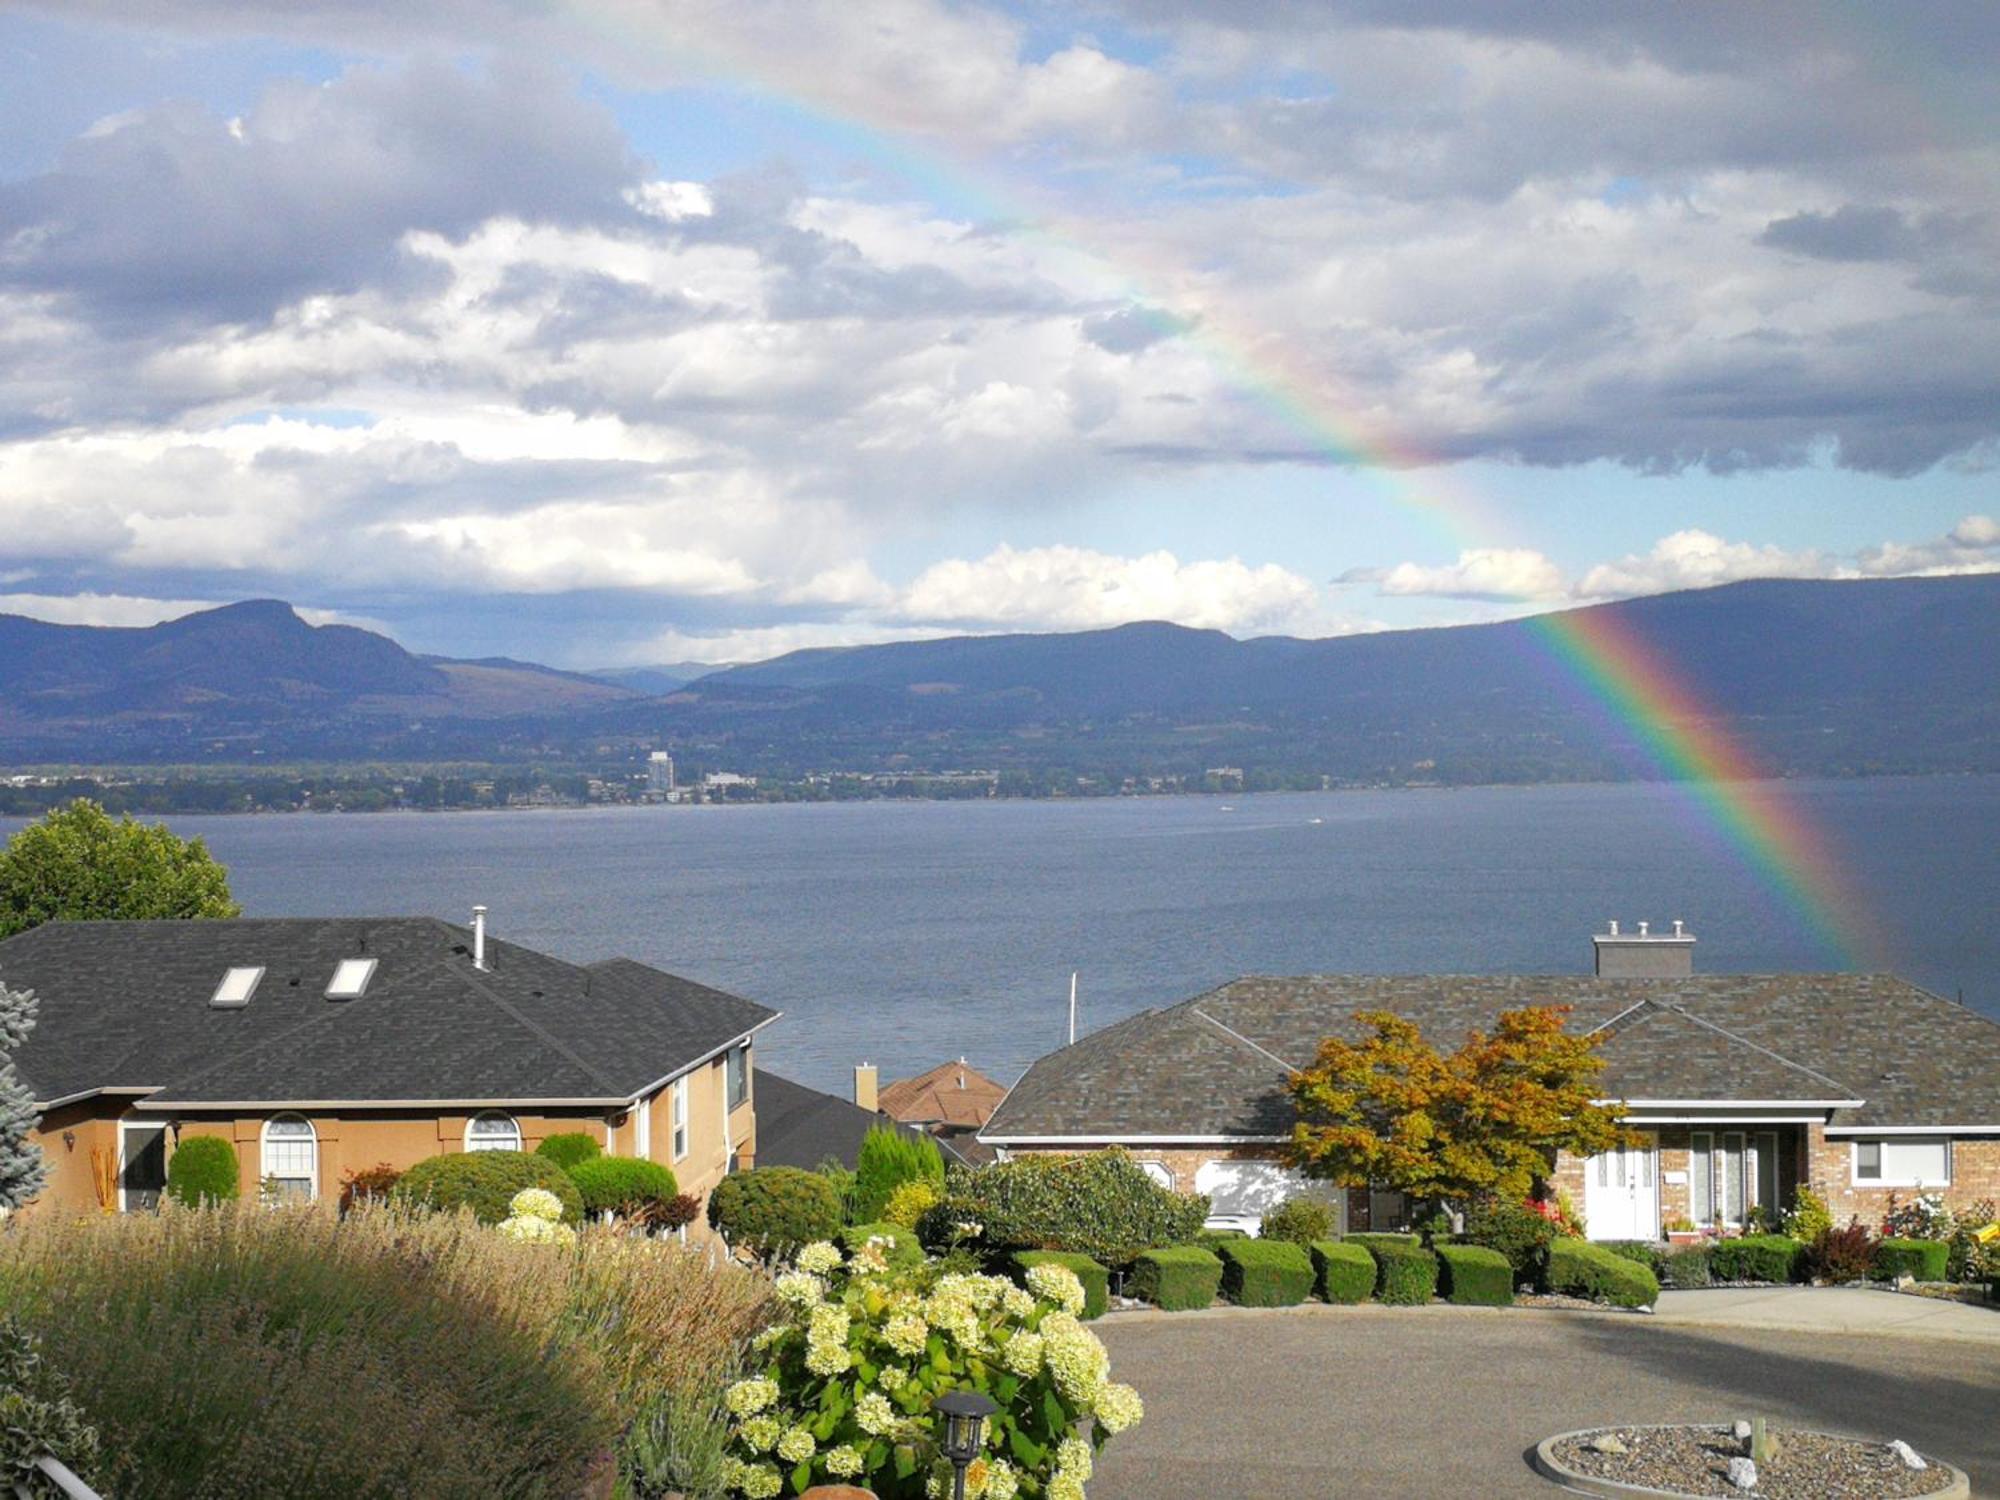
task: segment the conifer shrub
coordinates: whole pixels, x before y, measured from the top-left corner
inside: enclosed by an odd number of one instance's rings
[[[509,1217],[513,1196],[528,1187],[542,1188],[554,1193],[563,1205],[563,1221],[574,1225],[581,1217],[584,1204],[571,1176],[549,1159],[515,1150],[444,1154],[420,1161],[403,1174],[391,1191],[391,1200],[449,1213],[467,1207],[482,1224],[497,1225]]]
[[[646,1159],[599,1156],[578,1161],[566,1169],[588,1213],[595,1215],[609,1214],[634,1223],[651,1225],[660,1220],[680,1191],[673,1173],[664,1166]]]
[[[791,1167],[773,1165],[725,1177],[709,1194],[708,1220],[732,1246],[765,1258],[787,1258],[808,1243],[831,1239],[842,1225],[839,1193],[823,1175]]]
[[[1514,1275],[1511,1263],[1498,1251],[1478,1246],[1459,1244],[1441,1244],[1434,1247],[1439,1266],[1439,1290],[1448,1301],[1461,1305],[1510,1306],[1514,1299]]]
[[[1287,1200],[1263,1216],[1259,1227],[1259,1237],[1268,1240],[1282,1240],[1304,1245],[1333,1238],[1337,1228],[1335,1208],[1324,1200],[1300,1196]]]
[[[1080,1316],[1087,1321],[1101,1316],[1108,1307],[1109,1279],[1107,1267],[1089,1257],[1076,1253],[1052,1251],[1024,1251],[1011,1256],[1011,1268],[1015,1279],[1027,1286],[1027,1272],[1035,1266],[1059,1266],[1073,1273],[1083,1287],[1085,1300]]]
[[[1876,1243],[1872,1273],[1877,1279],[1888,1280],[1907,1275],[1919,1281],[1941,1281],[1945,1279],[1949,1249],[1948,1242],[1939,1240],[1886,1237]]]
[[[1377,1278],[1377,1267],[1373,1255],[1363,1246],[1348,1241],[1320,1240],[1308,1247],[1315,1272],[1315,1291],[1322,1300],[1334,1304],[1356,1304],[1367,1301],[1373,1293]]]
[[[912,1182],[928,1182],[937,1188],[941,1197],[946,1173],[938,1143],[929,1136],[880,1124],[870,1127],[859,1150],[850,1207],[857,1222],[876,1222],[881,1220],[892,1196],[899,1187]]]
[[[1657,1299],[1660,1285],[1650,1269],[1585,1240],[1561,1236],[1551,1245],[1547,1275],[1548,1290],[1623,1307],[1651,1306]]]
[[[1737,1238],[1720,1240],[1711,1249],[1711,1265],[1714,1278],[1719,1281],[1746,1281],[1785,1284],[1799,1278],[1807,1246],[1799,1241],[1783,1235],[1746,1235]]]
[[[1314,1266],[1305,1248],[1289,1241],[1269,1241],[1247,1238],[1220,1245],[1216,1251],[1223,1263],[1222,1290],[1229,1300],[1241,1306],[1260,1307],[1290,1306],[1305,1301],[1314,1284]]]
[[[536,1148],[535,1154],[548,1159],[566,1171],[580,1163],[602,1156],[602,1148],[594,1137],[584,1132],[565,1132],[550,1135],[542,1140]]]
[[[1191,1245],[1150,1250],[1137,1257],[1129,1284],[1132,1294],[1168,1311],[1195,1310],[1212,1305],[1220,1289],[1224,1268],[1220,1257],[1203,1247]]]
[[[182,1141],[168,1160],[167,1193],[177,1202],[188,1207],[233,1201],[240,1195],[239,1160],[234,1142],[217,1136],[192,1136]]]
[[[1379,1235],[1349,1236],[1346,1243],[1362,1245],[1373,1257],[1376,1267],[1375,1293],[1377,1300],[1387,1305],[1421,1305],[1430,1301],[1436,1290],[1438,1263],[1434,1253],[1420,1245],[1413,1236],[1383,1234]]]

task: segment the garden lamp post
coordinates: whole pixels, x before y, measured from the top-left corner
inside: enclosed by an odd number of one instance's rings
[[[941,1451],[954,1467],[954,1500],[965,1500],[967,1466],[982,1452],[985,1422],[1000,1409],[990,1398],[975,1390],[958,1390],[939,1397],[934,1407],[946,1417],[946,1429],[941,1441]]]

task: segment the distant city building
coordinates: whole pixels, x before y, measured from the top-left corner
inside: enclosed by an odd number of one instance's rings
[[[705,789],[722,790],[738,787],[753,787],[757,785],[757,778],[745,776],[732,772],[723,771],[705,773],[701,784]]]
[[[676,790],[674,762],[670,753],[664,750],[655,750],[648,756],[648,781],[649,791],[663,796]]]

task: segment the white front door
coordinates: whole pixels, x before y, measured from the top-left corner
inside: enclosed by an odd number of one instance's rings
[[[1651,1240],[1659,1238],[1658,1188],[1654,1144],[1650,1138],[1637,1147],[1603,1153],[1587,1160],[1584,1210],[1589,1238],[1596,1240]]]

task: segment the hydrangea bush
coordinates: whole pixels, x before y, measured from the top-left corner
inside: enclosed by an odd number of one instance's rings
[[[498,1233],[512,1241],[573,1244],[576,1239],[576,1230],[562,1223],[563,1203],[553,1192],[539,1188],[526,1188],[515,1194],[509,1204],[509,1217],[496,1226]]]
[[[936,1398],[965,1387],[984,1391],[1001,1409],[986,1427],[986,1450],[967,1470],[969,1500],[1083,1500],[1094,1459],[1109,1437],[1139,1422],[1144,1408],[1134,1389],[1111,1381],[1106,1348],[1079,1320],[1085,1294],[1075,1274],[1058,1266],[1035,1266],[1020,1286],[999,1277],[944,1272],[935,1264],[893,1266],[880,1243],[872,1240],[847,1258],[831,1242],[810,1243],[774,1284],[787,1315],[755,1340],[763,1371],[728,1388],[726,1401],[733,1423],[729,1480],[733,1493],[760,1500],[826,1483],[864,1485],[886,1500],[936,1500],[951,1493],[951,1467],[939,1454]]]

